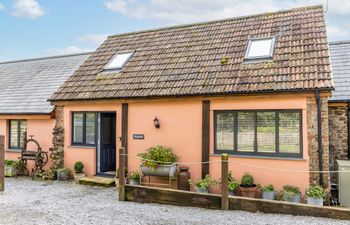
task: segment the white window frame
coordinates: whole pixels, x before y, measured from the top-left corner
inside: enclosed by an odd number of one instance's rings
[[[132,51],[125,51],[123,52],[117,52],[115,55],[109,62],[105,67],[105,70],[108,71],[117,71],[122,69],[129,61],[134,54],[136,52]],[[108,68],[111,63],[112,65],[112,62],[119,56],[117,55],[121,55],[123,54],[130,54],[123,63],[120,67],[118,67]]]
[[[252,59],[266,59],[271,58],[273,57],[275,42],[276,37],[259,37],[257,38],[249,38],[248,40],[248,44],[245,55],[245,59],[251,60]],[[252,42],[256,41],[260,41],[261,40],[271,40],[271,44],[269,53],[268,55],[256,56],[249,56],[250,49],[252,44]]]

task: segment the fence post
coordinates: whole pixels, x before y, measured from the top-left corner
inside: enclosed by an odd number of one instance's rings
[[[1,135],[0,138],[0,191],[4,191],[4,185],[5,187],[4,182],[4,136]]]
[[[228,155],[226,154],[222,154],[222,158],[221,179],[221,209],[224,210],[228,210],[229,203],[228,198]]]
[[[119,150],[119,189],[118,187],[119,195],[119,201],[125,201],[125,160],[126,156],[125,155],[125,151],[124,147],[121,147]]]

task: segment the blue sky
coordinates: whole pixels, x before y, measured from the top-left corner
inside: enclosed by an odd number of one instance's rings
[[[95,50],[107,35],[158,27],[232,17],[309,5],[326,4],[326,0],[0,0],[0,27],[2,27],[0,37],[0,61],[74,53]],[[329,0],[326,17],[329,41],[346,40],[350,39],[350,0]]]

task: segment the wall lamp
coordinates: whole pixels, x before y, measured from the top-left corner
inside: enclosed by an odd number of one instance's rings
[[[160,128],[160,122],[158,118],[156,116],[155,119],[152,121],[154,121],[154,125],[156,128]]]

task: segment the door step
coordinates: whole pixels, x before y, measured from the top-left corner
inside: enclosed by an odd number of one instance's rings
[[[86,177],[79,179],[79,184],[95,186],[110,187],[115,186],[115,179],[113,178],[109,178],[97,176],[88,176],[90,177]]]

